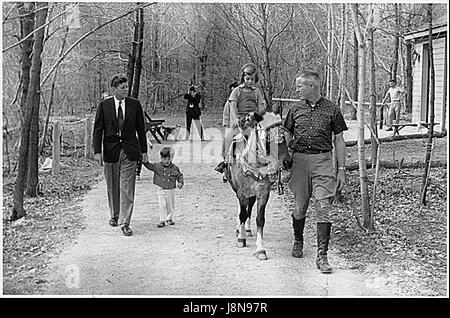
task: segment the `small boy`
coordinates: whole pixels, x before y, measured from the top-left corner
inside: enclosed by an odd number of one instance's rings
[[[178,188],[181,189],[184,184],[183,175],[177,166],[172,163],[174,152],[173,148],[169,147],[163,147],[160,152],[161,161],[156,163],[147,162],[143,164],[146,168],[154,172],[154,176],[153,183],[158,186],[157,192],[159,207],[159,222],[156,226],[160,228],[164,227],[166,222],[170,225],[174,225],[173,216],[174,212],[176,183],[178,183]]]

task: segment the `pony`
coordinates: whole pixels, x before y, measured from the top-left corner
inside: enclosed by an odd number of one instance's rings
[[[239,122],[241,133],[235,137],[228,153],[229,158],[225,171],[227,179],[236,195],[239,202],[239,209],[237,237],[237,246],[241,248],[246,246],[246,233],[251,237],[251,232],[246,226],[250,220],[253,206],[257,202],[256,224],[257,228],[256,239],[256,250],[254,254],[258,260],[267,260],[267,254],[263,244],[263,230],[265,223],[265,211],[270,195],[271,187],[280,176],[281,170],[288,170],[291,165],[291,158],[286,144],[282,125],[281,116],[267,111],[263,116],[256,113],[250,113],[243,117]]]

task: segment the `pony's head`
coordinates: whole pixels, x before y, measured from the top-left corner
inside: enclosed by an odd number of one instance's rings
[[[292,159],[287,146],[285,136],[285,129],[280,125],[276,125],[267,129],[266,147],[268,154],[275,158],[282,164],[282,169],[286,170],[290,169],[292,165]]]
[[[241,117],[240,118],[238,122],[238,126],[242,132],[244,132],[255,127],[257,123],[261,122],[263,120],[263,116],[256,112],[251,112]]]

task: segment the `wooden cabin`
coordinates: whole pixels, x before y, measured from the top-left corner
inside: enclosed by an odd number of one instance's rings
[[[430,103],[428,91],[430,83],[429,54],[429,46],[428,42],[429,30],[428,26],[404,35],[405,39],[414,42],[413,64],[413,86],[412,109],[412,123],[423,122],[429,122],[430,108]],[[433,55],[435,74],[435,100],[434,104],[435,110],[435,117],[434,122],[439,123],[434,129],[438,130],[448,129],[448,121],[445,117],[448,115],[447,106],[447,83],[447,62],[447,57],[448,53],[447,48],[447,21],[435,25],[432,29],[433,47]]]

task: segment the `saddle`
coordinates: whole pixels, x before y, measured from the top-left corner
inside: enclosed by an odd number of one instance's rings
[[[233,138],[232,145],[228,154],[229,159],[234,160],[240,165],[244,176],[249,176],[258,181],[263,181],[268,180],[272,182],[276,180],[277,174],[281,167],[281,165],[277,158],[270,155],[270,150],[268,146],[270,141],[274,141],[278,143],[282,142],[279,126],[282,122],[280,115],[276,115],[272,113],[266,113],[261,121],[252,129],[240,133]]]

